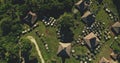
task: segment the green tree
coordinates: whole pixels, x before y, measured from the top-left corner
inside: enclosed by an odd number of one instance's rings
[[[22,57],[26,58],[25,59],[25,62],[28,63],[29,61],[30,51],[32,47],[31,42],[27,39],[22,39],[20,43],[20,48]]]
[[[10,18],[8,18],[2,22],[1,25],[2,34],[5,35],[9,34],[11,30],[10,27],[11,29],[12,23]]]
[[[7,34],[12,33],[12,35],[16,35],[20,33],[22,29],[22,27],[19,22],[20,21],[11,20],[10,18],[6,18],[6,19],[2,21],[1,26],[2,34],[5,35],[9,35]],[[15,22],[14,23],[14,21],[15,21]]]
[[[65,14],[61,16],[58,20],[59,22],[60,20],[60,25],[63,26],[72,27],[74,25],[74,21],[75,21],[72,15],[70,14],[65,13]]]
[[[23,54],[23,55],[28,52],[29,52],[31,48],[32,48],[31,43],[28,39],[22,39],[20,43],[21,51]]]

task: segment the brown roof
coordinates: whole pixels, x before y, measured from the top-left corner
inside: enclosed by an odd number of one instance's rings
[[[94,47],[92,46],[97,46],[99,41],[100,41],[95,35],[92,31],[91,33],[84,37],[84,39],[86,43],[89,47],[90,48]]]
[[[57,55],[63,57],[70,57],[71,45],[71,43],[63,43],[59,42],[59,45]]]
[[[111,62],[104,57],[103,56],[99,62],[100,63],[109,63]]]
[[[117,22],[112,25],[112,30],[113,28],[114,32],[119,34],[120,32],[120,22]]]

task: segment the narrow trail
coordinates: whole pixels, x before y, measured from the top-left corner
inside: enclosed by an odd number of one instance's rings
[[[35,47],[38,53],[40,60],[41,58],[41,63],[45,63],[45,62],[42,55],[37,43],[35,39],[31,36],[27,36],[27,37],[31,42],[35,44]]]

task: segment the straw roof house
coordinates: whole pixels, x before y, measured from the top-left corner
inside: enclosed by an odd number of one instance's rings
[[[79,5],[84,1],[82,0],[81,0],[76,3],[75,4],[75,5]]]
[[[71,47],[71,43],[63,43],[59,42],[59,45],[57,55],[58,56],[66,58],[69,58],[70,56]]]
[[[103,56],[99,62],[100,63],[112,63],[104,57]]]
[[[112,28],[112,31],[116,34],[120,34],[120,22],[117,22],[113,24],[111,28]]]
[[[29,22],[27,23],[34,24],[36,21],[37,17],[36,13],[34,13],[31,11],[30,10],[24,19],[24,21]]]
[[[95,18],[92,13],[88,10],[89,11],[87,11],[83,14],[81,18],[83,22],[87,24],[87,25],[91,25],[94,21],[95,23]]]
[[[92,51],[95,47],[96,49],[96,47],[99,43],[100,40],[97,38],[93,32],[91,32],[91,33],[84,37],[84,39],[89,49],[90,48]]]
[[[90,11],[86,11],[82,16],[81,19],[82,17],[82,19],[87,17],[88,16],[92,14]]]
[[[119,54],[115,54],[113,51],[110,55],[113,60],[116,60],[118,55]]]
[[[87,1],[83,0],[78,1],[76,4],[75,2],[76,8],[81,12],[85,12],[83,11],[87,10],[90,5]]]

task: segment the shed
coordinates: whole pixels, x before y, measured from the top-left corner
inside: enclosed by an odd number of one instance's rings
[[[94,50],[99,44],[99,40],[100,41],[95,35],[92,31],[91,33],[84,37],[84,42],[85,40],[86,44],[90,50]]]
[[[120,22],[115,22],[112,26],[111,28],[114,34],[116,35],[120,34]]]
[[[57,51],[57,56],[61,57],[68,58],[70,57],[71,47],[71,43],[63,43],[59,42],[58,53]]]

